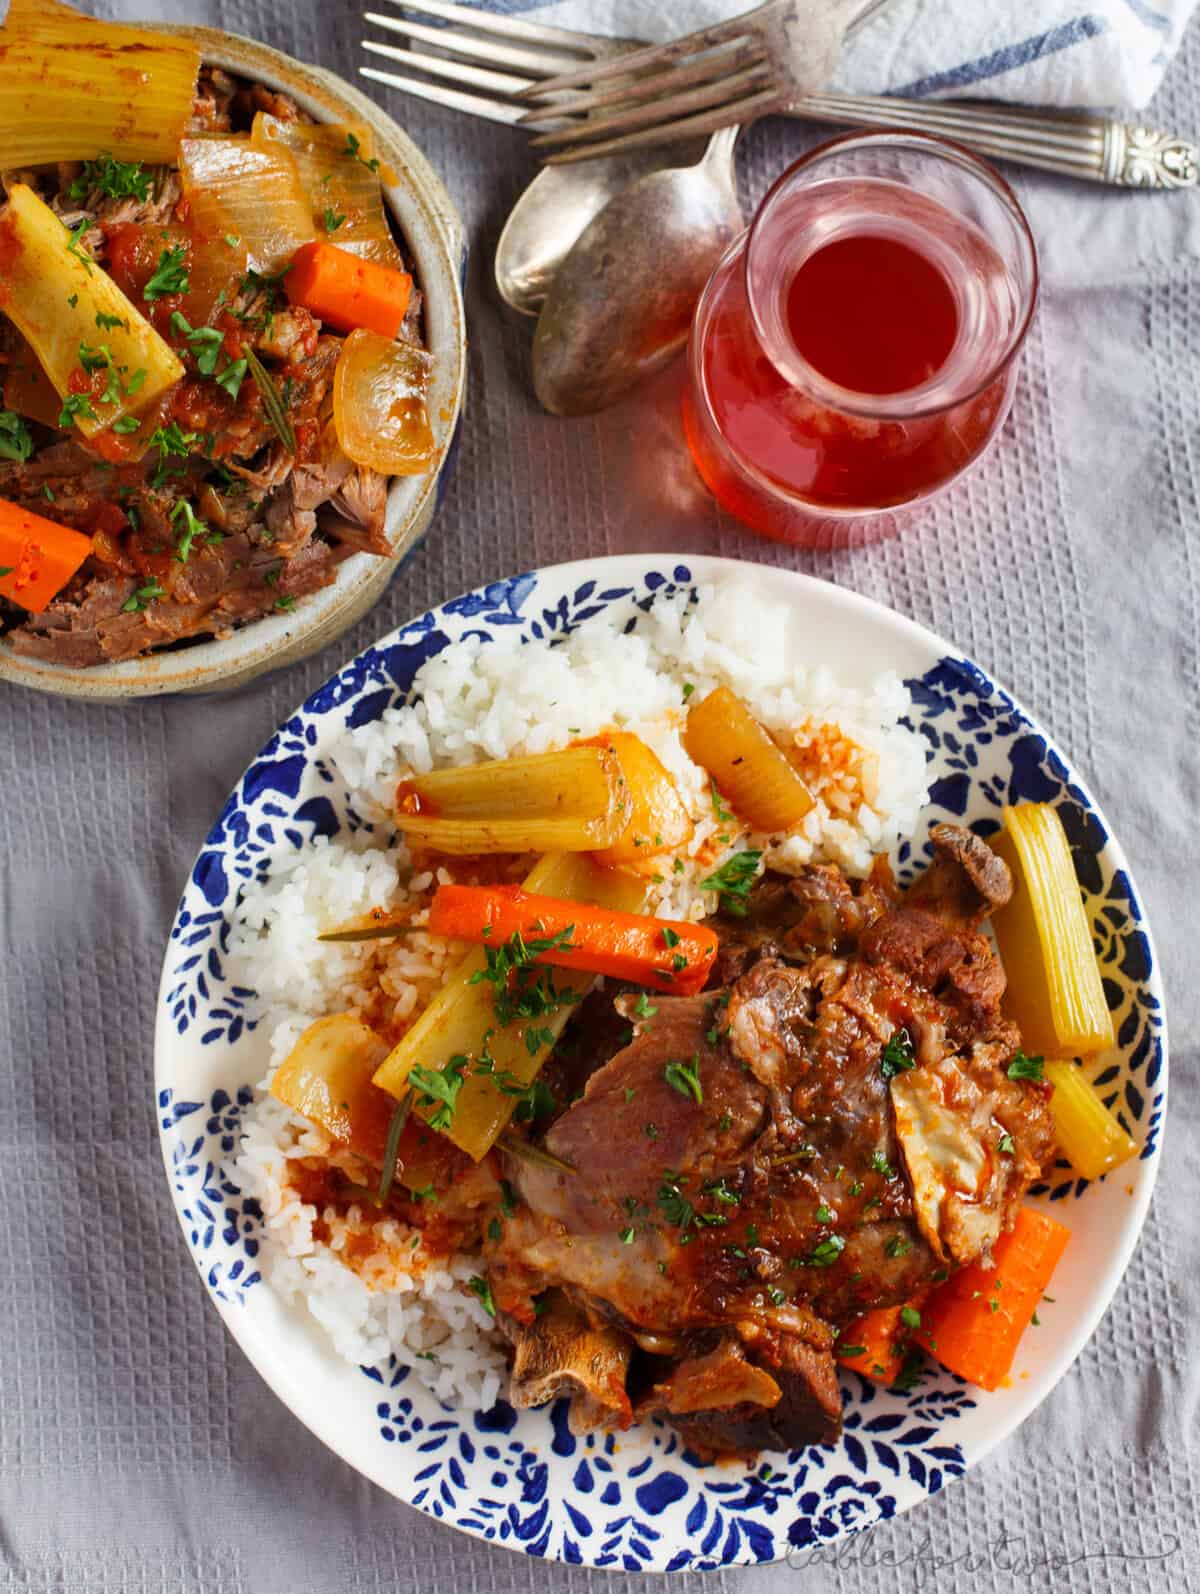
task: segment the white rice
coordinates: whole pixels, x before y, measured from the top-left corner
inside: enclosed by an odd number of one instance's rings
[[[760,847],[773,867],[793,873],[814,859],[831,860],[858,877],[914,828],[926,796],[925,749],[919,736],[899,723],[910,707],[908,693],[895,674],[882,674],[865,687],[838,684],[827,668],[807,660],[789,608],[729,578],[701,589],[693,607],[684,594],[658,601],[628,636],[600,615],[557,645],[467,639],[424,665],[415,679],[413,701],[344,736],[328,755],[373,830],[324,838],[278,862],[269,882],[248,890],[236,913],[230,949],[233,978],[258,992],[273,1071],[308,1025],[326,1013],[367,1009],[404,1024],[425,1004],[455,958],[437,939],[417,934],[398,942],[333,946],[316,941],[321,930],[376,907],[423,906],[439,882],[427,871],[418,876],[389,816],[396,785],[405,773],[547,750],[612,728],[630,729],[647,742],[670,771],[695,824],[681,874],[667,868],[652,897],[654,912],[698,920],[717,905],[697,884],[734,847]],[[325,1137],[265,1093],[246,1116],[245,1136],[230,1172],[262,1204],[266,1223],[263,1274],[287,1299],[301,1300],[347,1360],[374,1367],[397,1355],[447,1404],[486,1409],[500,1392],[504,1359],[489,1317],[463,1284],[480,1268],[479,1257],[423,1258],[416,1232],[393,1220],[372,1219],[377,1251],[368,1264],[349,1265],[338,1254],[348,1233],[369,1223],[355,1207],[346,1218],[302,1202],[286,1177],[288,1160],[329,1156]],[[793,832],[767,837],[749,833],[716,816],[706,775],[688,757],[681,742],[686,686],[697,701],[719,683],[732,687],[773,731],[796,741],[817,804]],[[313,1225],[322,1216],[330,1238],[314,1238]]]

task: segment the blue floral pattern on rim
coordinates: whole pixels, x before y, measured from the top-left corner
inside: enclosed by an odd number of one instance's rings
[[[632,1570],[700,1569],[767,1560],[825,1543],[887,1517],[964,1472],[969,1460],[956,1430],[977,1405],[974,1393],[949,1373],[930,1368],[911,1392],[887,1391],[847,1374],[845,1433],[835,1449],[810,1447],[742,1468],[712,1467],[686,1451],[674,1430],[651,1424],[633,1436],[571,1436],[563,1407],[519,1414],[502,1402],[488,1414],[447,1411],[395,1361],[386,1369],[363,1369],[364,1413],[380,1447],[410,1452],[416,1464],[400,1491],[412,1504],[466,1531],[543,1557]],[[256,993],[233,982],[226,968],[230,917],[245,884],[268,875],[274,855],[322,836],[368,827],[321,753],[339,733],[372,722],[407,696],[420,665],[464,636],[555,640],[599,613],[612,612],[631,630],[659,596],[695,588],[691,565],[615,560],[638,567],[636,579],[607,582],[611,569],[565,586],[552,571],[498,581],[421,616],[348,663],[280,728],[245,774],[204,844],[180,903],[164,968],[159,1025],[224,1081],[201,1094],[161,1080],[157,1102],[166,1161],[182,1226],[209,1289],[225,1306],[243,1310],[257,1293],[263,1214],[223,1171],[250,1101]],[[897,863],[903,877],[927,854],[927,825],[951,817],[987,835],[1005,802],[1049,801],[1059,808],[1091,907],[1093,932],[1119,1046],[1096,1081],[1149,1160],[1156,1156],[1165,1100],[1165,1034],[1150,941],[1131,881],[1117,862],[1101,816],[1062,758],[1010,697],[971,662],[947,653],[909,680],[913,726],[926,741],[932,788],[921,835],[901,847]],[[1052,1201],[1083,1198],[1090,1187],[1064,1166],[1038,1190]]]

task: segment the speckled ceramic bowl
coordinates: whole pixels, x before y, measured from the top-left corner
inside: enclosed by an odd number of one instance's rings
[[[396,174],[396,183],[385,186],[385,196],[402,233],[424,301],[426,342],[435,360],[429,407],[438,448],[428,474],[394,479],[389,489],[386,526],[393,557],[356,554],[344,561],[332,586],[304,599],[293,610],[257,620],[225,640],[213,640],[137,660],[82,669],[17,657],[0,642],[0,678],[57,694],[102,701],[230,687],[317,651],[359,620],[380,598],[401,560],[426,533],[439,497],[439,481],[452,450],[464,396],[466,337],[460,283],[465,247],[461,221],[440,179],[407,135],[366,97],[331,73],[304,65],[268,47],[219,30],[171,26],[197,41],[206,61],[290,94],[309,115],[324,122],[353,119],[371,126],[383,166]]]

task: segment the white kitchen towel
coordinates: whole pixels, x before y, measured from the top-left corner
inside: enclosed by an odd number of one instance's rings
[[[894,0],[847,45],[836,79],[836,87],[858,93],[892,93],[910,97],[971,96],[1057,106],[1144,106],[1155,92],[1180,41],[1197,0]],[[512,14],[531,13],[564,26],[657,42],[749,9],[741,0],[555,0],[482,0],[487,9]]]

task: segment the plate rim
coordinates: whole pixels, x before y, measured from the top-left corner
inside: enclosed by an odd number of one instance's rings
[[[640,577],[664,567],[686,566],[693,586],[726,575],[748,576],[763,584],[781,581],[788,591],[801,591],[841,609],[899,629],[915,645],[975,667],[1062,759],[1072,781],[1103,828],[1117,868],[1126,876],[1151,959],[1147,982],[1159,1002],[1160,1030],[1159,1119],[1153,1153],[1135,1164],[1139,1173],[1118,1248],[1105,1260],[1103,1297],[1077,1320],[1028,1394],[966,1446],[962,1474],[944,1480],[950,1484],[965,1476],[1015,1432],[1054,1391],[1080,1355],[1115,1298],[1142,1235],[1159,1173],[1170,1098],[1170,1047],[1166,997],[1157,946],[1145,904],[1125,850],[1090,787],[1039,720],[1007,686],[965,652],[917,620],[855,590],[797,570],[718,555],[660,551],[583,557],[499,577],[499,585],[530,577],[570,591],[573,575],[601,581],[600,571],[636,570]],[[296,1406],[306,1402],[299,1374],[290,1378],[284,1366],[261,1354],[261,1334],[248,1331],[250,1319],[242,1304],[223,1300],[205,1278],[203,1260],[189,1242],[184,1217],[173,1186],[174,1174],[164,1120],[156,1110],[161,1156],[182,1239],[225,1326],[265,1383],[301,1424],[340,1459],[392,1498],[453,1530],[518,1553],[534,1554],[524,1542],[490,1537],[481,1529],[442,1518],[398,1492],[385,1467],[348,1453],[354,1447],[336,1438],[336,1423],[315,1412],[311,1419]],[[278,731],[364,655],[389,646],[418,621],[494,584],[485,581],[411,616],[344,660],[278,725],[234,783],[221,811],[240,790],[245,777]],[[172,970],[172,940],[168,937],[156,1001],[153,1079],[155,1105],[165,1082],[160,1073],[169,1044],[176,1040],[165,1001]],[[759,1561],[740,1544],[739,1553],[721,1566],[777,1564],[791,1552],[785,1544],[773,1561]],[[914,1498],[896,1500],[896,1516],[923,1504],[935,1491],[924,1490]],[[195,858],[189,868],[172,921],[173,929],[191,881]],[[826,1544],[876,1525],[872,1522],[840,1532]],[[198,846],[197,858],[211,840],[220,816]],[[666,1565],[646,1564],[645,1573],[663,1573]],[[694,1562],[675,1570],[698,1570]]]

